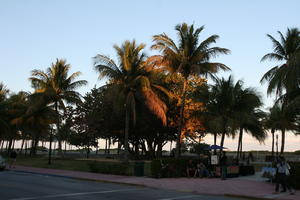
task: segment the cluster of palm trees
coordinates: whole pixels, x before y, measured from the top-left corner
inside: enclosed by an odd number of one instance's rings
[[[66,117],[67,110],[76,107],[86,108],[90,105],[99,105],[97,109],[90,109],[91,116],[98,116],[99,120],[83,119],[86,115],[78,121],[70,119],[72,125],[67,127],[76,133],[79,126],[75,123],[90,123],[81,126],[80,134],[92,130],[100,134],[94,134],[94,139],[105,137],[116,139],[124,148],[124,160],[128,162],[129,156],[135,151],[138,155],[140,151],[161,151],[164,144],[169,141],[176,141],[176,157],[180,157],[181,145],[188,137],[194,141],[199,140],[207,134],[213,134],[215,145],[219,136],[222,147],[226,136],[238,137],[237,157],[241,156],[244,132],[249,133],[259,141],[263,142],[267,135],[265,130],[270,130],[274,137],[275,130],[280,130],[282,134],[282,141],[281,152],[284,152],[285,130],[299,131],[299,111],[300,55],[300,38],[298,29],[288,29],[286,36],[279,32],[280,36],[280,42],[268,34],[274,45],[274,52],[265,55],[261,60],[272,59],[285,62],[281,65],[274,67],[263,76],[262,81],[268,81],[268,94],[275,92],[277,98],[273,108],[267,113],[262,111],[262,102],[260,94],[253,88],[245,88],[242,81],[234,82],[232,75],[227,79],[216,77],[219,70],[230,71],[229,67],[222,63],[213,61],[219,56],[231,53],[228,49],[214,46],[219,36],[213,35],[200,41],[200,37],[204,27],[196,28],[183,22],[175,27],[179,38],[175,41],[165,34],[154,35],[151,49],[157,50],[158,54],[153,56],[147,56],[143,51],[146,44],[137,44],[135,40],[131,41],[126,41],[120,46],[114,45],[117,56],[117,61],[100,54],[93,58],[94,68],[99,74],[99,79],[107,78],[107,84],[89,94],[82,100],[81,96],[76,89],[87,84],[86,80],[76,80],[81,72],[69,75],[70,65],[64,60],[56,60],[46,71],[40,70],[33,70],[29,79],[35,91],[31,94],[22,92],[8,96],[8,89],[1,83],[0,88],[0,122],[1,132],[0,137],[2,148],[6,140],[7,150],[11,149],[15,140],[31,141],[31,151],[33,155],[40,140],[50,141],[50,150],[53,136],[57,138],[60,151],[62,147],[61,129],[66,129]],[[74,106],[67,109],[66,103]],[[208,84],[207,79],[211,80],[212,84]]]
[[[268,82],[268,86],[267,93],[270,94],[275,93],[276,97],[276,100],[267,117],[266,126],[270,129],[274,139],[274,134],[276,130],[280,130],[282,135],[281,151],[283,154],[285,146],[285,131],[293,131],[297,134],[299,131],[299,101],[300,95],[299,91],[300,75],[300,31],[296,28],[292,28],[287,30],[286,35],[285,35],[278,31],[280,40],[276,40],[272,35],[267,35],[273,43],[273,52],[269,53],[262,57],[261,61],[270,60],[274,60],[280,62],[280,64],[272,68],[262,76],[261,82]],[[274,141],[272,147],[272,152],[274,152]]]

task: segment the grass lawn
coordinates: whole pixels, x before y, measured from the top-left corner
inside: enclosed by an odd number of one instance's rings
[[[15,164],[18,165],[35,167],[40,168],[45,168],[56,169],[69,170],[78,171],[91,172],[90,164],[96,161],[98,166],[103,166],[107,163],[108,164],[117,164],[121,163],[120,161],[111,159],[103,159],[105,158],[97,159],[87,159],[77,158],[79,159],[71,158],[60,158],[54,157],[52,160],[52,164],[48,166],[48,157],[44,156],[27,157],[23,156],[18,156],[17,160]],[[144,161],[144,172],[145,176],[150,176],[151,172],[150,171],[151,162],[150,161],[146,161],[145,163]],[[133,160],[130,164],[128,171],[128,175],[130,175],[134,174],[134,162]]]
[[[85,160],[80,160],[65,158],[53,158],[52,160],[52,164],[50,165],[48,165],[48,158],[46,157],[39,156],[37,157],[18,157],[17,162],[16,160],[16,165],[20,165],[27,166],[43,168],[60,169],[66,170],[85,171],[89,171],[90,169],[88,164],[90,162]]]

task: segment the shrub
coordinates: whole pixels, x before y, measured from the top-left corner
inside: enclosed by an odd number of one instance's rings
[[[292,187],[296,189],[300,189],[300,162],[293,162],[289,163],[291,167],[289,181]]]
[[[151,164],[151,176],[154,177],[158,178],[165,177],[179,177],[186,176],[186,169],[187,163],[189,159],[177,159],[172,158],[168,159],[157,159],[152,161]]]
[[[93,162],[89,162],[89,165],[88,163],[91,172],[100,173],[108,174],[123,175],[129,175],[129,166],[125,164],[121,163],[111,162],[103,162],[91,161]]]

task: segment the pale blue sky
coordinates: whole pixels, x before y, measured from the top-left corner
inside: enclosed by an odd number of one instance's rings
[[[202,39],[212,34],[221,35],[217,45],[228,48],[233,52],[229,55],[222,56],[217,59],[230,67],[236,80],[243,79],[246,86],[256,87],[265,97],[266,87],[261,86],[259,81],[263,74],[275,64],[270,62],[260,63],[261,57],[272,50],[271,41],[265,36],[268,33],[278,38],[277,31],[286,32],[287,27],[300,27],[300,0],[209,0],[205,1],[197,0],[112,0],[101,0],[96,1],[88,0],[18,0],[0,0],[0,79],[11,91],[16,92],[20,90],[32,91],[28,78],[32,69],[45,69],[57,58],[65,58],[72,66],[72,71],[79,71],[83,73],[82,79],[87,79],[90,85],[79,90],[83,94],[90,90],[95,84],[99,85],[104,83],[97,80],[97,75],[92,66],[92,57],[99,53],[115,58],[115,53],[111,47],[115,44],[120,44],[125,40],[136,39],[138,43],[147,43],[147,51],[150,55],[151,36],[164,32],[176,39],[174,28],[176,24],[184,22],[193,23],[197,26],[205,25],[205,29],[201,37]],[[271,106],[271,100],[265,99],[266,104]]]

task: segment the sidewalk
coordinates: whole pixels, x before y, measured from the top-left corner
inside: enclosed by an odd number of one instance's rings
[[[155,188],[191,192],[202,194],[221,195],[244,196],[248,197],[272,199],[289,200],[300,200],[300,191],[296,191],[296,195],[290,195],[287,193],[273,194],[274,190],[274,185],[266,182],[258,176],[234,178],[225,180],[221,180],[216,178],[169,178],[157,179],[145,177],[124,176],[103,174],[84,172],[63,170],[39,168],[35,168],[22,166],[15,166],[14,171],[34,173],[56,176],[68,177],[82,179],[100,181],[118,183],[138,185]]]

